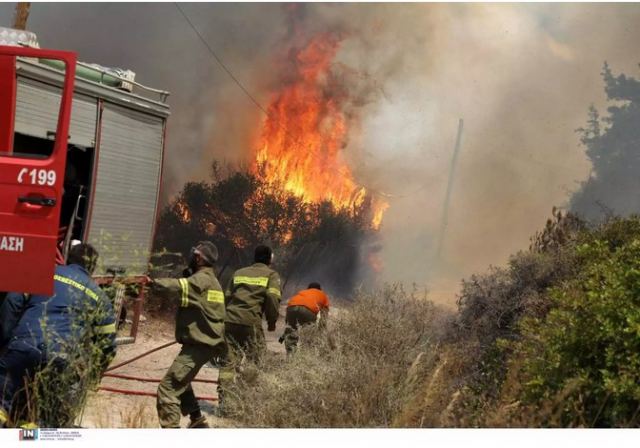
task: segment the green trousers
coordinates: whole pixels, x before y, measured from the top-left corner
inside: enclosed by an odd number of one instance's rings
[[[294,329],[296,329],[300,326],[312,323],[315,323],[317,318],[316,314],[304,306],[288,306],[286,312],[286,317],[285,319],[286,323]]]
[[[315,323],[317,318],[316,314],[314,313],[306,307],[302,306],[288,306],[286,312],[286,316],[285,320],[287,325],[284,332],[283,337],[286,351],[289,355],[294,352],[297,346],[299,339],[297,332],[298,328],[304,325]]]
[[[225,337],[230,349],[231,355],[237,356],[244,354],[252,361],[257,363],[260,357],[266,348],[265,336],[262,327],[237,324],[227,322],[225,325]]]
[[[191,345],[185,344],[160,382],[157,393],[157,410],[161,428],[179,428],[181,415],[187,415],[200,409],[190,382],[196,377],[196,376],[204,364],[218,356],[224,356],[226,348],[223,344],[213,347],[205,345]]]
[[[219,385],[218,391],[219,395],[223,396],[227,386],[234,381],[237,369],[244,354],[251,362],[258,363],[262,354],[266,349],[266,345],[264,333],[262,327],[244,325],[227,322],[225,324],[225,337],[228,348],[228,352],[222,367],[220,368],[218,381]]]

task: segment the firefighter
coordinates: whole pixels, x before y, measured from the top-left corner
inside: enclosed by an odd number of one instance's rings
[[[54,278],[54,294],[50,297],[42,295],[29,296],[17,293],[9,293],[0,310],[0,346],[4,347],[0,360],[0,424],[6,425],[13,407],[13,415],[20,415],[24,410],[17,409],[20,398],[24,396],[23,384],[33,384],[34,375],[38,373],[47,390],[56,392],[38,396],[40,400],[36,404],[40,424],[50,427],[70,426],[75,418],[87,387],[102,374],[115,354],[115,338],[116,328],[114,312],[110,300],[91,278],[98,259],[98,252],[90,244],[78,244],[70,249],[66,266],[56,266]]]
[[[280,285],[280,278],[277,272],[270,268],[273,258],[271,247],[260,245],[254,250],[254,264],[236,271],[231,280],[225,296],[226,305],[225,336],[229,350],[219,374],[218,380],[219,384],[218,391],[219,398],[218,409],[220,415],[224,415],[224,395],[235,378],[235,372],[244,353],[252,361],[257,363],[262,352],[266,347],[262,324],[263,314],[268,322],[268,331],[275,332],[278,317],[281,294]]]
[[[285,321],[287,325],[283,334],[279,340],[282,344],[284,342],[287,354],[292,354],[297,346],[299,338],[297,332],[299,327],[315,323],[319,313],[321,325],[324,325],[328,316],[330,304],[328,297],[322,290],[321,286],[318,282],[313,282],[308,285],[307,289],[301,291],[290,299],[287,304],[286,315]]]
[[[266,347],[264,333],[262,329],[263,314],[268,324],[268,331],[273,332],[276,328],[276,322],[278,318],[281,295],[280,284],[280,278],[277,272],[270,268],[273,257],[271,248],[260,244],[254,251],[254,264],[248,267],[242,268],[235,272],[228,287],[226,296],[227,310],[225,321],[225,331],[229,345],[237,353],[241,351],[254,361],[258,360],[261,353]]]
[[[175,334],[176,340],[182,345],[182,349],[173,362],[159,385],[157,395],[157,408],[160,424],[163,428],[179,428],[181,415],[190,415],[189,428],[209,428],[208,424],[200,409],[192,388],[191,383],[205,363],[226,355],[226,344],[224,338],[224,322],[225,314],[224,293],[215,275],[213,267],[218,258],[218,250],[214,244],[208,241],[201,241],[191,252],[189,267],[192,274],[188,277],[177,279],[161,279],[151,280],[151,293],[178,302]]]

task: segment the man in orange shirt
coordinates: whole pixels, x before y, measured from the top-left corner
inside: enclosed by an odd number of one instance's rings
[[[285,343],[285,347],[288,354],[294,353],[299,338],[297,334],[297,330],[300,326],[316,323],[318,314],[321,313],[321,323],[327,319],[330,304],[327,295],[323,292],[319,283],[314,282],[309,285],[307,289],[301,291],[290,299],[287,304],[286,319],[287,328],[279,340]]]

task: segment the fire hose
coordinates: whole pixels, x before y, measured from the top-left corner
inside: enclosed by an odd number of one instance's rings
[[[162,345],[146,352],[133,358],[118,364],[114,366],[109,367],[106,371],[107,372],[111,371],[140,359],[150,354],[170,346],[177,343],[177,341],[172,341]]]
[[[127,380],[131,380],[145,382],[150,382],[159,383],[162,379],[149,378],[113,373],[108,373],[118,368],[129,364],[153,353],[177,343],[175,340],[167,343],[122,362],[114,366],[109,367],[105,372],[103,376]],[[98,390],[123,394],[128,395],[144,396],[157,397],[156,393],[146,391],[122,389],[104,386],[99,386]],[[207,396],[200,396],[195,399],[206,401],[217,401],[217,397]],[[192,382],[206,383],[211,384],[217,384],[216,380],[194,379]]]
[[[122,374],[106,373],[102,376],[128,380],[132,380],[144,382],[152,382],[157,383],[161,382],[161,379],[150,378],[131,376]],[[215,380],[194,379],[190,382],[206,383],[211,384],[216,384],[219,382]]]
[[[127,395],[144,396],[156,397],[157,395],[156,393],[152,392],[133,390],[127,390],[102,386],[97,389],[104,391],[119,393]],[[218,401],[218,397],[206,396],[197,396],[195,397],[197,400],[208,401]]]

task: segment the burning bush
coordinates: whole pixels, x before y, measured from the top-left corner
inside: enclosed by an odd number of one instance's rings
[[[223,285],[235,269],[252,262],[252,252],[255,245],[265,242],[272,245],[276,253],[275,266],[282,275],[284,285],[294,289],[312,278],[324,282],[335,294],[346,294],[352,290],[358,279],[367,275],[367,247],[374,241],[375,233],[371,223],[371,204],[368,200],[349,208],[337,208],[329,202],[306,202],[301,198],[246,171],[228,171],[224,176],[218,166],[214,164],[212,182],[189,183],[171,204],[161,213],[155,244],[155,251],[165,250],[187,254],[194,243],[205,239],[213,241],[220,250],[220,276]]]
[[[309,39],[294,35],[292,47],[275,63],[280,67],[282,79],[280,86],[274,91],[262,129],[260,140],[256,146],[254,172],[271,185],[279,185],[285,191],[292,193],[306,202],[329,202],[337,209],[350,209],[361,206],[366,200],[372,213],[371,219],[373,227],[379,227],[387,204],[382,199],[370,197],[366,188],[358,183],[345,159],[344,149],[347,145],[351,128],[358,125],[356,109],[369,97],[370,88],[357,94],[352,72],[341,70],[334,60],[344,37],[337,33],[321,33]]]
[[[194,242],[200,239],[213,239],[221,251],[223,284],[233,269],[250,262],[250,249],[258,243],[267,242],[276,249],[276,266],[289,286],[307,281],[309,277],[324,282],[334,294],[345,295],[353,289],[358,279],[366,279],[369,271],[381,269],[374,253],[380,250],[374,232],[379,227],[388,204],[357,181],[351,169],[346,151],[351,133],[359,130],[359,111],[377,92],[371,81],[335,60],[345,35],[337,30],[323,32],[310,36],[295,25],[273,61],[274,75],[264,119],[251,134],[256,136],[248,155],[251,162],[247,170],[228,172],[223,176],[218,165],[214,164],[212,182],[189,183],[162,214],[155,248],[186,253]],[[291,19],[297,21],[294,7]],[[364,148],[350,148],[359,153]]]

